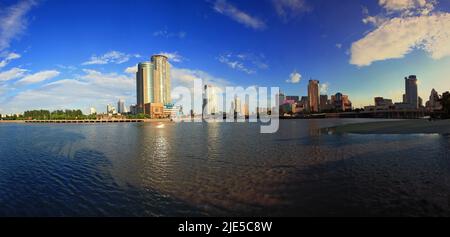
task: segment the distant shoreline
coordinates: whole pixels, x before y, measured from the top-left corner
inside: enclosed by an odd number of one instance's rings
[[[386,121],[369,122],[363,123],[350,124],[327,128],[323,129],[323,131],[332,134],[343,134],[347,133],[362,134],[450,134],[450,120],[439,120],[431,121],[424,119],[416,119],[414,120]]]
[[[132,119],[120,120],[117,119],[113,120],[0,120],[0,123],[10,123],[31,124],[100,124],[121,123],[145,123],[166,122],[172,122],[172,120],[170,119]]]

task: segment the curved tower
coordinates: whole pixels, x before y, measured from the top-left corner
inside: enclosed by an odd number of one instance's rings
[[[153,74],[152,72],[153,66],[151,62],[143,62],[138,64],[138,69],[136,73],[136,89],[137,101],[136,105],[137,113],[145,113],[144,109],[146,103],[152,103],[154,96]]]
[[[151,59],[153,66],[154,93],[154,99],[153,103],[161,103],[166,105],[171,103],[171,98],[170,94],[171,92],[170,69],[170,65],[168,59],[165,55],[152,55]]]
[[[138,64],[138,69],[136,75],[136,93],[137,101],[136,105],[137,113],[147,113],[150,111],[145,111],[146,104],[159,103],[163,105],[171,104],[171,91],[170,68],[170,64],[166,55],[153,55],[150,62],[142,62]]]

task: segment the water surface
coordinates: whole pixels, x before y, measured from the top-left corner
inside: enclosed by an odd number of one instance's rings
[[[368,121],[361,119],[326,119],[320,120],[282,120],[279,132],[275,134],[259,134],[259,124],[248,123],[114,124],[0,124],[0,216],[425,216],[450,216],[450,137],[438,135],[329,135],[320,133],[320,128],[342,124]]]

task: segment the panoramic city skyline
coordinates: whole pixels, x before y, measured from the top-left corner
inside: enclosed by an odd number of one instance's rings
[[[17,113],[33,109],[82,109],[86,112],[92,107],[101,112],[110,104],[123,99],[127,106],[136,102],[136,65],[141,62],[149,61],[152,54],[165,54],[171,63],[172,88],[186,86],[195,78],[204,79],[206,83],[221,86],[278,86],[285,95],[308,96],[307,88],[309,79],[320,80],[320,92],[333,95],[339,92],[349,95],[355,108],[373,104],[374,97],[385,97],[401,103],[404,90],[404,77],[417,74],[419,95],[426,102],[433,87],[440,93],[448,90],[448,76],[450,72],[450,3],[446,1],[406,0],[341,1],[337,2],[304,0],[280,1],[234,1],[230,0],[188,1],[112,1],[107,4],[97,2],[23,1],[7,1],[0,3],[0,101],[0,114]],[[83,11],[83,17],[76,16]]]

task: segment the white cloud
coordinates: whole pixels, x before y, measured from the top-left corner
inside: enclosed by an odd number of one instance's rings
[[[186,37],[187,33],[183,31],[175,32],[170,32],[166,29],[163,30],[155,31],[153,34],[154,37],[173,38],[173,37],[177,38],[182,39]]]
[[[300,83],[300,82],[302,78],[301,74],[295,71],[292,73],[291,73],[288,80],[285,81],[288,83],[296,84]]]
[[[23,77],[25,73],[27,70],[20,68],[13,68],[7,71],[0,72],[0,82],[3,82],[19,78]]]
[[[84,69],[84,74],[70,79],[64,79],[49,83],[37,88],[23,91],[9,98],[0,98],[3,108],[7,108],[10,113],[22,112],[26,110],[37,109],[47,109],[51,110],[60,109],[83,109],[86,113],[89,107],[94,107],[100,112],[105,111],[106,105],[116,103],[119,99],[123,98],[127,104],[135,103],[135,82],[132,77],[114,73],[104,73],[97,71]]]
[[[256,73],[258,69],[266,70],[269,66],[264,62],[264,55],[257,55],[250,53],[238,53],[240,54],[226,53],[228,54],[223,54],[218,57],[218,61],[228,66],[233,69],[244,72],[248,74],[252,74]]]
[[[223,63],[227,65],[231,68],[236,70],[244,72],[248,74],[252,74],[256,73],[255,71],[246,67],[242,62],[235,60],[231,60],[229,56],[226,56],[222,55],[218,57],[219,62]]]
[[[389,59],[395,59],[402,58],[414,49],[421,49],[425,51],[434,59],[439,59],[450,56],[450,13],[437,13],[430,15],[424,15],[408,17],[396,17],[389,20],[368,34],[363,38],[353,43],[351,49],[351,59],[349,63],[360,66],[367,66],[374,62]]]
[[[395,17],[410,17],[415,16],[428,15],[434,10],[437,0],[379,0],[378,4],[386,11],[374,16],[369,15],[369,11],[367,7],[363,7],[363,13],[364,17],[362,21],[365,24],[370,24],[374,26],[379,27],[391,19]]]
[[[140,58],[141,56],[137,54],[131,55],[133,54],[127,54],[117,51],[110,51],[101,56],[98,56],[94,55],[87,61],[82,64],[83,65],[102,65],[111,63],[120,64],[127,62],[132,58],[134,57],[136,58]]]
[[[210,84],[215,86],[220,87],[230,86],[232,83],[227,80],[222,78],[216,77],[204,71],[200,70],[195,70],[183,68],[179,68],[173,67],[171,70],[171,75],[173,87],[180,86],[192,87],[194,85],[192,84],[195,79],[200,79],[206,84]]]
[[[87,69],[83,69],[82,71],[86,74],[79,77],[87,82],[92,82],[96,85],[99,85],[104,83],[109,84],[114,84],[112,83],[118,84],[122,84],[126,83],[127,85],[134,82],[134,81],[128,79],[132,78],[132,77],[115,73],[103,73],[95,70]],[[113,86],[118,86],[116,85],[110,85]]]
[[[29,75],[26,76],[17,82],[19,84],[30,84],[42,82],[53,78],[59,75],[61,73],[55,70],[46,70],[48,71],[43,71],[39,72]]]
[[[9,64],[11,61],[17,59],[21,57],[21,55],[16,53],[10,53],[6,55],[7,56],[3,58],[0,62],[0,68],[2,68]]]
[[[369,15],[362,19],[364,24],[372,24],[374,26],[380,26],[384,23],[389,20],[389,19],[381,15],[373,16],[369,16]]]
[[[4,85],[0,85],[0,96],[4,96],[2,95],[8,90],[6,86]],[[2,108],[0,108],[0,113],[2,110]]]
[[[379,5],[386,9],[389,12],[402,12],[407,15],[414,14],[414,13],[427,14],[431,12],[434,8],[436,1],[434,0],[379,0]]]
[[[126,73],[131,74],[135,74],[137,71],[138,65],[134,65],[134,66],[127,67],[124,71]]]
[[[273,2],[276,12],[284,21],[288,21],[294,18],[299,16],[300,14],[311,10],[310,6],[306,4],[306,0],[273,0]]]
[[[264,70],[269,68],[269,65],[265,62],[265,58],[264,54],[258,54],[246,53],[236,54],[237,57],[259,69],[263,69]],[[256,69],[255,70],[256,72]]]
[[[216,12],[220,13],[229,17],[237,22],[242,24],[246,26],[247,27],[257,30],[261,30],[266,28],[266,24],[263,21],[256,17],[252,16],[245,12],[237,8],[225,0],[216,0],[213,7]]]
[[[77,70],[77,67],[70,65],[65,65],[59,64],[55,66],[57,66],[57,67],[64,70],[71,71]]]
[[[4,9],[0,10],[0,51],[4,50],[10,46],[11,41],[21,36],[27,27],[28,23],[26,16],[29,11],[30,11],[32,7],[36,5],[36,2],[32,0],[23,0],[14,5],[8,7]]]
[[[321,83],[320,86],[320,94],[325,95],[328,93],[329,85],[329,83],[327,82],[323,83]]]
[[[177,53],[179,52],[171,52],[173,53],[165,52],[161,52],[158,54],[166,56],[169,60],[169,61],[174,62],[180,62],[184,61],[184,57],[179,54]]]
[[[363,8],[363,22],[367,24],[371,24],[376,28],[369,32],[361,39],[353,43],[350,52],[351,56],[350,63],[359,66],[366,66],[370,65],[374,62],[390,59],[398,59],[404,57],[413,50],[420,49],[428,53],[431,58],[436,60],[441,59],[450,55],[450,13],[440,12],[432,12],[437,4],[437,0],[379,0],[379,5],[386,11],[374,16],[370,16],[367,8]]]
[[[338,43],[335,45],[338,49],[341,49],[342,48],[342,44]]]

